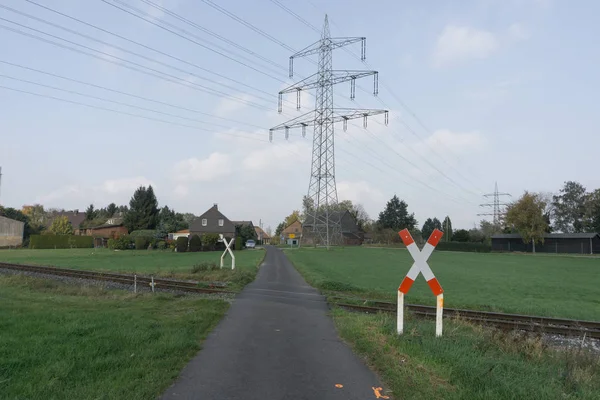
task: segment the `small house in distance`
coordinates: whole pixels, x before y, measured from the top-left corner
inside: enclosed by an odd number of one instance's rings
[[[596,233],[552,233],[544,235],[544,243],[535,243],[535,252],[546,253],[564,253],[587,254],[600,254],[600,234]],[[492,251],[519,252],[533,252],[533,243],[524,243],[520,234],[498,234],[491,237]]]
[[[256,233],[257,239],[259,243],[265,245],[269,245],[271,241],[271,236],[268,235],[261,227],[257,226],[254,227]]]
[[[329,217],[333,220],[339,220],[341,225],[341,230],[343,245],[362,245],[364,238],[364,232],[362,232],[355,219],[349,211],[345,210],[346,211],[334,211],[329,214]],[[303,225],[303,244],[314,244],[313,233],[314,217],[308,217]]]
[[[283,244],[292,245],[298,245],[302,234],[302,224],[298,219],[285,228],[281,233],[282,238],[284,239],[280,242]]]

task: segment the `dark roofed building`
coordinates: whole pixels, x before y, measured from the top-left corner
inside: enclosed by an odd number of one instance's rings
[[[49,228],[54,220],[55,218],[66,216],[73,228],[75,235],[82,235],[85,230],[80,230],[81,223],[85,220],[86,216],[85,212],[79,212],[79,210],[75,210],[73,211],[63,211],[57,212],[49,218],[46,224],[46,228]]]
[[[600,254],[600,234],[596,233],[552,233],[544,235],[544,243],[535,243],[535,252],[554,253]],[[533,252],[534,248],[532,243],[524,243],[520,234],[498,234],[491,237],[492,247],[492,251],[525,252]]]
[[[218,210],[218,204],[213,204],[215,205],[200,216],[192,221],[190,225],[190,235],[196,234],[200,236],[211,233],[214,234],[223,234],[226,238],[231,238],[235,237],[235,224]]]
[[[331,220],[340,220],[343,240],[345,245],[362,245],[364,238],[364,234],[359,227],[355,219],[349,211],[345,210],[346,211],[334,211],[329,214]],[[308,244],[314,244],[313,235],[314,217],[309,216],[303,223],[303,238],[302,242]]]

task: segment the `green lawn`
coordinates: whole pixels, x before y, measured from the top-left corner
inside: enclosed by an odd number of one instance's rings
[[[572,350],[558,350],[546,347],[539,339],[522,337],[515,333],[507,333],[454,321],[445,322],[443,338],[434,337],[434,322],[407,318],[404,335],[400,336],[395,335],[396,323],[395,316],[387,314],[370,315],[351,313],[336,309],[332,314],[340,336],[379,373],[386,385],[382,394],[389,395],[396,399],[499,399],[598,399],[600,391],[600,359],[597,355],[586,351]]]
[[[445,306],[449,307],[477,309],[592,320],[600,320],[600,258],[593,258],[552,255],[532,255],[447,252],[434,252],[428,262],[444,290]],[[286,250],[286,254],[309,283],[321,289],[350,293],[367,298],[383,298],[395,301],[398,287],[413,262],[405,249],[347,247],[330,250],[309,248]],[[421,274],[406,298],[406,303],[435,304],[434,298]]]
[[[192,272],[193,266],[202,263],[220,263],[221,252],[208,252],[178,253],[169,251],[147,250],[137,250],[115,251],[107,249],[89,249],[33,250],[29,249],[13,250],[0,250],[0,262],[6,262],[64,267],[89,270],[134,273],[148,275],[153,274],[158,276],[189,279],[201,281],[231,281],[231,289],[238,289],[254,279],[259,264],[264,257],[265,251],[262,249],[238,251],[234,252],[236,259],[236,271],[231,271],[231,259],[228,254],[225,259],[225,267],[221,270],[200,271]]]
[[[201,342],[226,312],[228,304],[223,301],[161,293],[136,295],[122,291],[67,285],[60,282],[19,276],[0,276],[0,397],[4,399],[150,399],[160,395],[176,378],[183,367],[201,348]]]

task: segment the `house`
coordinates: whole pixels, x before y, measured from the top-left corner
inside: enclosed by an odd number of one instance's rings
[[[122,235],[127,235],[128,231],[126,227],[121,223],[110,223],[108,222],[98,226],[86,228],[81,228],[81,235],[99,237],[108,239],[111,238],[115,238]]]
[[[234,238],[236,232],[234,223],[218,210],[218,205],[214,204],[211,208],[197,218],[193,220],[189,227],[190,235],[198,234],[201,237],[206,234],[223,234],[224,237],[229,238]]]
[[[259,243],[265,245],[269,245],[271,241],[271,237],[260,227],[259,226],[255,226],[254,228],[256,233],[257,238]]]
[[[22,245],[23,241],[24,227],[24,222],[19,221],[12,219],[6,217],[0,216],[0,248],[7,247],[14,247]]]
[[[600,233],[551,233],[544,235],[544,243],[535,243],[535,252],[556,253],[600,254]],[[532,243],[524,243],[522,237],[518,234],[498,234],[491,237],[492,251],[525,252],[534,252],[534,247]]]
[[[282,244],[294,245],[298,245],[300,240],[302,236],[302,224],[298,219],[284,229],[281,233],[282,240],[281,241]]]
[[[49,218],[46,224],[46,228],[49,228],[54,220],[55,219],[61,217],[66,216],[72,226],[74,231],[74,235],[85,235],[85,229],[80,229],[80,224],[84,221],[86,217],[85,213],[81,212],[78,210],[71,211],[62,211],[54,213],[51,218]]]
[[[190,231],[189,229],[185,229],[173,233],[169,233],[168,235],[168,239],[171,240],[177,240],[177,238],[182,237],[189,237],[190,235]]]
[[[341,226],[341,231],[344,245],[362,245],[364,238],[364,233],[357,224],[355,219],[349,211],[345,210],[343,211],[334,211],[329,213],[329,218],[334,221],[339,219]],[[314,216],[308,216],[303,225],[303,244],[314,244]]]

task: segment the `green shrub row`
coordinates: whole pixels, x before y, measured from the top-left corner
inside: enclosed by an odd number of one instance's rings
[[[435,249],[442,251],[451,251],[472,252],[476,252],[487,253],[491,252],[491,246],[490,244],[470,242],[439,242]]]
[[[57,235],[56,235],[30,235],[29,248],[34,249],[55,249],[62,248],[60,249],[69,248],[93,248],[93,238],[90,236]]]
[[[110,249],[121,250],[125,250],[129,249],[132,243],[132,239],[127,235],[123,235],[113,239],[109,239],[108,242],[108,248]]]

